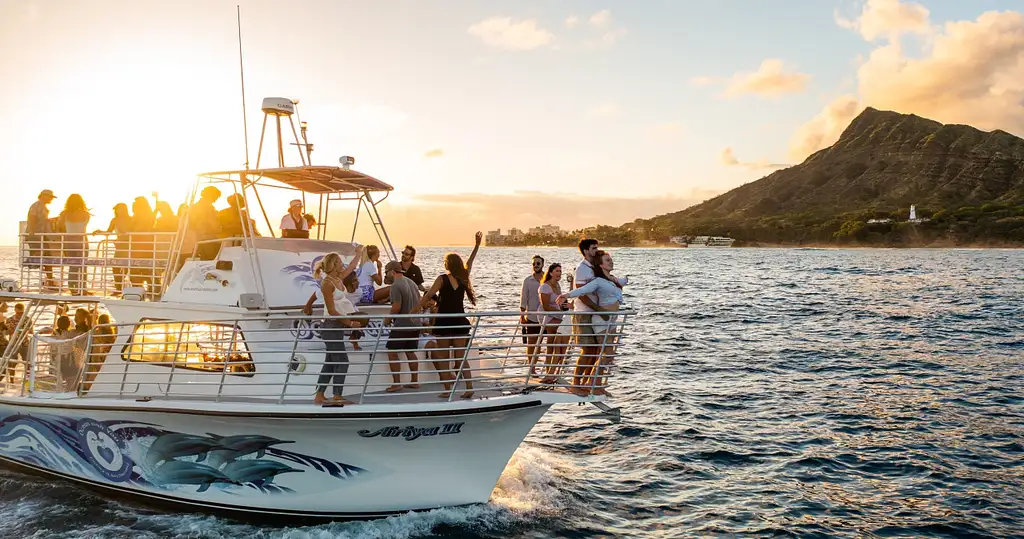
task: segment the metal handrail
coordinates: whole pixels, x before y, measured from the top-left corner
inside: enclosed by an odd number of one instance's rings
[[[148,398],[195,398],[216,403],[252,399],[279,404],[308,401],[317,383],[315,369],[301,372],[293,368],[299,356],[327,355],[322,339],[306,339],[298,323],[319,321],[325,318],[312,316],[266,315],[260,318],[248,317],[208,321],[159,321],[98,326],[89,335],[77,385],[78,397]],[[344,385],[352,396],[359,387],[358,404],[370,401],[387,402],[388,393],[381,391],[392,384],[388,364],[398,364],[406,376],[413,361],[430,365],[429,369],[417,369],[422,377],[430,373],[453,373],[448,400],[453,400],[459,382],[472,382],[481,397],[546,389],[598,392],[608,387],[608,378],[614,376],[613,363],[633,311],[620,311],[611,332],[603,337],[600,362],[594,365],[586,387],[561,380],[553,383],[531,382],[526,375],[531,367],[525,344],[508,339],[517,332],[519,312],[466,313],[470,320],[467,346],[447,349],[452,353],[445,370],[433,367],[430,353],[437,349],[438,341],[412,344],[393,362],[387,357],[385,329],[374,329],[373,344],[360,352],[348,351],[350,366],[365,367],[365,372],[350,371]],[[369,316],[363,313],[326,319],[428,319],[401,329],[430,329],[430,320],[463,315],[385,314]],[[569,343],[559,357],[550,357],[541,350],[535,368],[563,369],[563,375],[587,366],[560,360],[569,356],[575,344]],[[24,383],[6,376],[0,386],[6,394],[24,394]],[[422,391],[401,391],[402,395],[433,395],[439,391],[424,379]],[[551,336],[570,337],[582,334],[572,324],[570,334],[540,334],[538,348]],[[34,373],[40,364],[33,357],[24,368],[24,373]],[[114,331],[115,338],[97,339],[100,331]],[[405,351],[416,352],[415,361],[405,357]],[[324,362],[313,359],[306,367],[313,367]],[[135,340],[139,335],[147,335],[145,344]],[[15,370],[25,361],[13,360]]]

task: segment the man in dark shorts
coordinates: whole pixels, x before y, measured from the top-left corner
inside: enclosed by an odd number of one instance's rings
[[[542,327],[537,312],[541,310],[539,295],[540,280],[544,274],[544,259],[539,255],[535,255],[532,259],[532,274],[525,278],[522,285],[520,309],[521,313],[520,322],[522,328],[523,340],[527,347],[526,352],[531,365],[534,365],[534,356],[537,352],[537,344]]]
[[[389,392],[397,392],[406,387],[419,389],[418,376],[418,358],[415,351],[418,347],[420,321],[410,318],[396,318],[391,328],[386,347],[388,351],[389,365],[393,379],[393,384],[385,390]],[[390,288],[391,314],[410,314],[420,303],[420,294],[415,283],[407,277],[401,263],[396,261],[391,261],[386,266],[385,275],[393,280]],[[411,376],[410,384],[403,386],[401,382],[401,364],[398,357],[402,351],[406,356]],[[388,318],[385,322],[385,326],[389,325],[392,319]]]
[[[599,358],[600,352],[593,330],[592,321],[593,312],[598,309],[596,295],[582,295],[574,301],[573,329],[577,343],[580,347],[581,351],[574,374],[572,391],[579,395],[588,395],[591,389],[580,386],[583,378],[593,371],[593,367]],[[594,239],[582,239],[578,245],[582,258],[575,271],[571,287],[575,289],[583,286],[595,278],[595,274],[592,260],[598,250],[598,241]]]

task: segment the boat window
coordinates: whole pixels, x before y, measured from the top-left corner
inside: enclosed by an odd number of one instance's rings
[[[143,320],[135,329],[124,350],[123,357],[126,361],[156,363],[169,367],[190,369],[244,376],[253,376],[255,368],[240,329],[234,325],[193,322],[167,322]]]

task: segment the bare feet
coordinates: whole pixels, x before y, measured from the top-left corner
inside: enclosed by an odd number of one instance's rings
[[[351,405],[356,403],[348,399],[347,399],[340,395],[334,395],[332,399],[332,403],[338,405]]]
[[[473,397],[474,393],[474,391],[467,391],[461,395],[462,400],[463,399],[469,399]]]
[[[574,387],[570,389],[571,393],[572,393],[578,396],[584,397],[590,395],[590,391],[588,388],[578,387]]]
[[[420,384],[418,383],[410,383],[403,386],[406,388],[413,389],[417,389],[421,388]]]
[[[403,390],[405,386],[399,385],[392,385],[385,389],[386,392],[391,393],[399,392]]]
[[[438,398],[445,399],[450,399],[453,393],[452,391],[448,391],[437,395],[439,396],[438,397]]]
[[[323,404],[328,401],[327,400],[323,393],[319,392],[317,392],[314,398],[314,403],[317,404]]]

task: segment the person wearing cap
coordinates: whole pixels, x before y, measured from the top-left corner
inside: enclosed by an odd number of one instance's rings
[[[48,244],[52,244],[52,239],[45,235],[53,233],[53,224],[49,217],[49,210],[47,206],[56,198],[53,192],[49,189],[44,189],[39,194],[36,202],[30,206],[27,217],[26,236],[26,242],[29,246],[29,255],[33,257],[43,257],[49,255]],[[56,285],[53,278],[52,266],[42,265],[47,281],[46,286],[51,287]]]
[[[207,186],[201,191],[200,199],[191,206],[188,212],[188,223],[189,231],[194,235],[196,243],[217,239],[221,234],[221,226],[214,203],[221,197],[221,191],[216,186]],[[216,258],[220,247],[219,243],[203,243],[198,245],[197,252],[201,260],[212,260]]]
[[[282,238],[309,238],[309,225],[303,214],[303,202],[297,198],[289,202],[288,213],[282,218],[280,228]]]
[[[418,377],[418,359],[416,352],[419,342],[420,320],[405,317],[393,319],[389,317],[385,319],[385,327],[393,322],[386,345],[388,351],[389,365],[394,383],[385,390],[391,392],[401,391],[405,387],[419,388]],[[392,261],[387,264],[385,272],[393,281],[389,288],[392,315],[409,314],[419,306],[421,300],[420,293],[415,283],[405,275],[405,271],[400,261]],[[401,383],[402,364],[399,360],[399,352],[404,352],[411,373],[410,383],[404,387]]]

